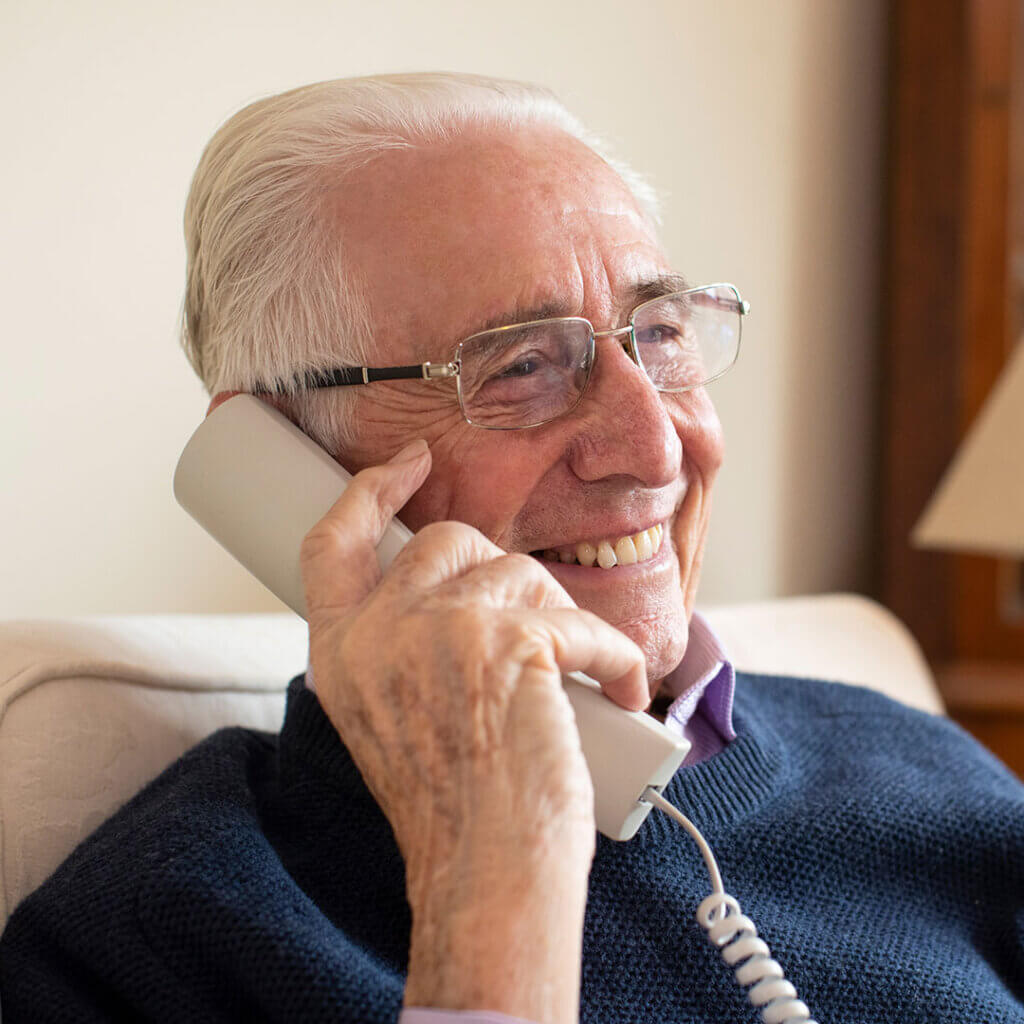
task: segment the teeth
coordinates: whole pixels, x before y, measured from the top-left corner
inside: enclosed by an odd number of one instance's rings
[[[597,561],[600,567],[604,569],[609,569],[613,567],[617,564],[617,559],[614,551],[610,544],[606,541],[601,541],[598,546],[597,551]]]
[[[620,539],[615,545],[614,550],[616,559],[619,564],[624,565],[635,564],[637,561],[637,550],[631,537],[627,536]]]
[[[567,549],[560,552],[550,548],[539,553],[542,559],[567,564],[578,564],[588,567],[599,566],[605,570],[621,565],[629,565],[648,560],[659,552],[663,538],[663,526],[658,524],[646,530],[620,538],[616,541],[602,540],[596,545],[589,542],[579,542],[574,549]]]
[[[634,540],[637,559],[641,561],[650,558],[653,554],[655,549],[650,536],[650,531],[643,531],[636,535]]]

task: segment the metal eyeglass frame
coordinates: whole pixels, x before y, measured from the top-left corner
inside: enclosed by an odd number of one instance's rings
[[[595,360],[596,339],[608,337],[621,338],[620,344],[635,364],[646,372],[637,347],[634,320],[640,310],[655,303],[717,288],[729,288],[735,295],[735,310],[741,319],[733,360],[716,374],[697,383],[678,388],[655,388],[661,393],[683,393],[706,385],[719,378],[732,367],[738,357],[742,333],[742,318],[749,313],[750,304],[742,298],[736,286],[726,282],[719,282],[673,292],[643,301],[629,312],[627,326],[597,331],[589,320],[583,317],[556,317],[523,322],[476,332],[457,343],[452,359],[444,363],[427,363],[382,367],[342,367],[324,371],[307,373],[300,378],[301,387],[312,390],[324,388],[368,385],[375,382],[408,379],[439,381],[455,378],[460,411],[467,422],[482,429],[503,430],[527,429],[545,424],[570,413],[579,405],[589,385]],[[586,323],[590,332],[587,377],[574,404],[554,416],[534,423],[512,426],[498,426],[474,421],[467,414],[463,398],[460,371],[463,346],[485,335],[496,335],[546,323],[569,323]],[[268,392],[283,394],[289,393],[287,386],[281,385]]]

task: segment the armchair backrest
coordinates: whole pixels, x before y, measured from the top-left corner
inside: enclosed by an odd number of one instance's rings
[[[0,931],[16,904],[44,880],[85,836],[185,750],[219,727],[236,724],[276,732],[281,723],[286,683],[307,666],[306,624],[294,615],[284,615],[134,616],[0,622]],[[872,684],[903,701],[937,712],[942,708],[928,669],[907,630],[881,607],[860,597],[836,596],[771,602],[705,611],[738,667]]]

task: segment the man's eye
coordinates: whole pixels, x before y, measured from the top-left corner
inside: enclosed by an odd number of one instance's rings
[[[681,335],[679,329],[670,325],[661,324],[644,328],[638,332],[637,339],[640,344],[654,344],[679,341]]]
[[[524,357],[510,364],[502,369],[496,376],[502,378],[524,377],[535,373],[539,368],[539,362],[536,358],[528,357]]]

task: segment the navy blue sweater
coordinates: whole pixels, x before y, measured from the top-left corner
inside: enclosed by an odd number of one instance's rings
[[[0,942],[0,986],[5,1024],[108,1021],[211,1022],[215,1021],[394,1022],[400,1009],[410,927],[402,863],[389,826],[312,693],[293,681],[280,737],[235,728],[218,732],[173,765],[79,847],[47,883],[18,907]],[[677,773],[665,794],[700,826],[719,859],[727,891],[739,898],[821,1024],[1024,1022],[1024,786],[952,723],[907,709],[867,690],[817,682],[739,675],[735,717],[738,737],[721,755]],[[654,811],[632,842],[616,844],[598,835],[584,929],[581,1016],[583,1022],[755,1022],[758,1017],[693,918],[709,885],[692,842],[669,819]]]

